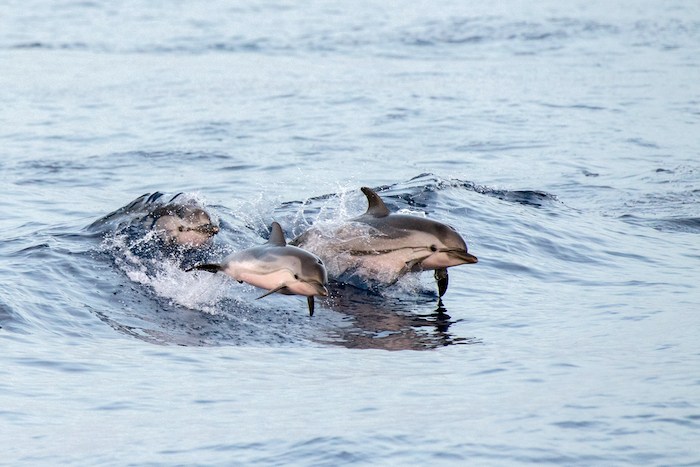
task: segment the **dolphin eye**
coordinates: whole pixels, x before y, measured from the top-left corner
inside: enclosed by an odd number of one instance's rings
[[[430,249],[432,252],[436,252],[438,249],[435,245],[431,245],[430,248]]]
[[[298,280],[299,278],[297,274],[294,274],[294,279]]]

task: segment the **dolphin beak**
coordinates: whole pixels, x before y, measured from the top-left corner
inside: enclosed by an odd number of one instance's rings
[[[206,234],[210,236],[212,236],[216,235],[219,231],[219,227],[215,225],[211,224],[205,224],[207,225],[198,226],[194,229],[195,231]]]
[[[324,297],[328,295],[328,291],[326,287],[320,283],[315,281],[313,282],[305,282],[310,285],[315,289],[317,293],[316,295],[323,296],[325,296]]]
[[[477,263],[478,261],[477,257],[474,256],[465,251],[455,250],[446,251],[447,255],[452,258],[460,261],[464,264],[470,264]]]

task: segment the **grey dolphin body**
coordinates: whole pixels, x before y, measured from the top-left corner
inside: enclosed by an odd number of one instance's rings
[[[306,251],[296,247],[286,245],[283,232],[278,222],[272,222],[270,239],[266,244],[236,252],[226,257],[221,264],[207,264],[196,266],[189,270],[198,269],[215,273],[221,271],[239,282],[244,282],[269,291],[258,298],[262,298],[273,293],[278,293],[288,295],[306,295],[310,316],[314,313],[314,295],[326,296],[328,292],[325,286],[327,282],[327,272],[320,258]]]
[[[364,214],[329,232],[313,227],[291,242],[320,256],[336,276],[350,269],[362,270],[366,277],[392,284],[408,272],[434,270],[440,298],[446,292],[448,285],[448,267],[477,262],[477,258],[467,252],[467,245],[454,228],[438,222],[415,216],[392,214],[378,195],[368,187],[360,188],[367,197],[369,206]]]

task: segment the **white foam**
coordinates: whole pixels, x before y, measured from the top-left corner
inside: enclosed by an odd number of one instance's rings
[[[175,304],[217,315],[216,303],[223,297],[227,282],[225,277],[202,272],[198,273],[184,271],[177,260],[160,253],[152,258],[139,256],[132,251],[154,239],[151,231],[141,238],[135,240],[129,245],[128,235],[111,235],[105,238],[102,244],[102,249],[113,256],[116,266],[132,281],[148,287],[155,295],[168,300]]]

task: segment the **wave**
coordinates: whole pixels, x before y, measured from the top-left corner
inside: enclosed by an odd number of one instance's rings
[[[649,218],[642,217],[630,214],[620,215],[620,219],[628,223],[641,226],[649,227],[659,231],[666,232],[695,233],[700,233],[700,217],[671,217]]]
[[[373,187],[376,192],[381,194],[382,198],[390,209],[396,211],[406,208],[429,209],[435,202],[439,192],[449,190],[468,191],[495,198],[508,202],[539,208],[553,203],[561,204],[556,195],[538,190],[510,190],[480,185],[470,181],[455,179],[444,179],[430,173],[423,173],[404,182]],[[324,212],[321,218],[347,219],[362,214],[366,208],[364,196],[354,187],[337,193],[330,193],[302,200],[283,202],[278,212],[294,211],[295,217],[303,217],[305,222],[300,219],[295,220],[304,228],[308,227],[316,216]],[[300,234],[299,226],[294,227],[295,236]]]
[[[597,235],[597,226],[588,227],[588,214],[567,208],[555,194],[539,190],[510,190],[424,173],[405,181],[375,187],[391,211],[430,217],[455,226],[480,260],[477,268],[455,271],[445,305],[438,299],[432,275],[409,274],[392,287],[375,290],[363,289],[359,284],[332,283],[330,297],[319,301],[317,312],[310,320],[299,297],[273,296],[258,301],[259,290],[219,274],[185,271],[184,264],[219,261],[229,253],[265,242],[273,219],[281,223],[289,241],[316,222],[346,220],[366,211],[366,199],[356,186],[319,196],[283,202],[242,202],[233,209],[207,203],[191,194],[177,194],[185,199],[196,199],[220,222],[221,230],[209,247],[194,251],[163,248],[138,222],[155,205],[172,200],[173,196],[160,193],[144,195],[99,219],[80,232],[42,232],[35,235],[34,245],[12,254],[13,265],[28,264],[31,270],[20,274],[36,291],[34,309],[45,310],[33,317],[15,314],[12,299],[0,305],[0,327],[25,333],[47,328],[60,334],[90,321],[74,310],[74,302],[82,303],[84,311],[115,332],[159,345],[338,345],[355,348],[426,349],[447,345],[480,343],[480,337],[453,331],[458,321],[449,317],[450,297],[468,297],[479,290],[483,281],[597,285],[596,279],[574,273],[584,264],[617,270],[620,261],[648,261],[638,255],[625,256]],[[678,230],[699,231],[700,220],[696,217],[661,219]],[[623,218],[626,223],[646,223],[643,219]],[[606,286],[615,286],[615,281],[606,280]],[[71,290],[70,298],[61,290]]]
[[[69,22],[64,23],[74,29],[57,35],[63,40],[37,39],[33,30],[16,31],[13,37],[25,37],[22,41],[6,42],[0,48],[31,51],[36,50],[86,51],[102,53],[176,54],[241,53],[258,53],[292,55],[303,53],[369,54],[396,57],[453,58],[496,47],[510,54],[538,53],[575,45],[585,41],[614,39],[625,45],[659,47],[664,49],[694,46],[700,34],[700,22],[684,18],[642,19],[612,22],[585,18],[560,17],[537,21],[517,20],[502,16],[466,16],[457,14],[446,17],[416,18],[403,22],[375,21],[353,14],[340,17],[330,16],[321,11],[302,11],[302,7],[294,9],[294,14],[305,16],[303,24],[298,16],[285,21],[286,28],[270,22],[271,17],[261,17],[262,11],[234,11],[226,9],[220,11],[214,6],[213,17],[231,18],[231,22],[239,26],[234,36],[224,22],[211,22],[204,24],[191,17],[167,17],[171,12],[164,12],[163,24],[130,17],[124,12],[109,19],[114,24],[111,35],[89,34],[75,34],[80,28]],[[91,25],[96,8],[82,8],[75,4],[75,15],[85,15],[85,25]],[[32,20],[41,21],[41,14],[37,13]],[[180,27],[165,27],[165,21]],[[119,29],[124,36],[112,35]],[[119,27],[122,20],[130,27]],[[240,22],[246,18],[250,19],[249,23]],[[246,24],[257,24],[255,29]],[[66,39],[75,36],[81,40]]]

